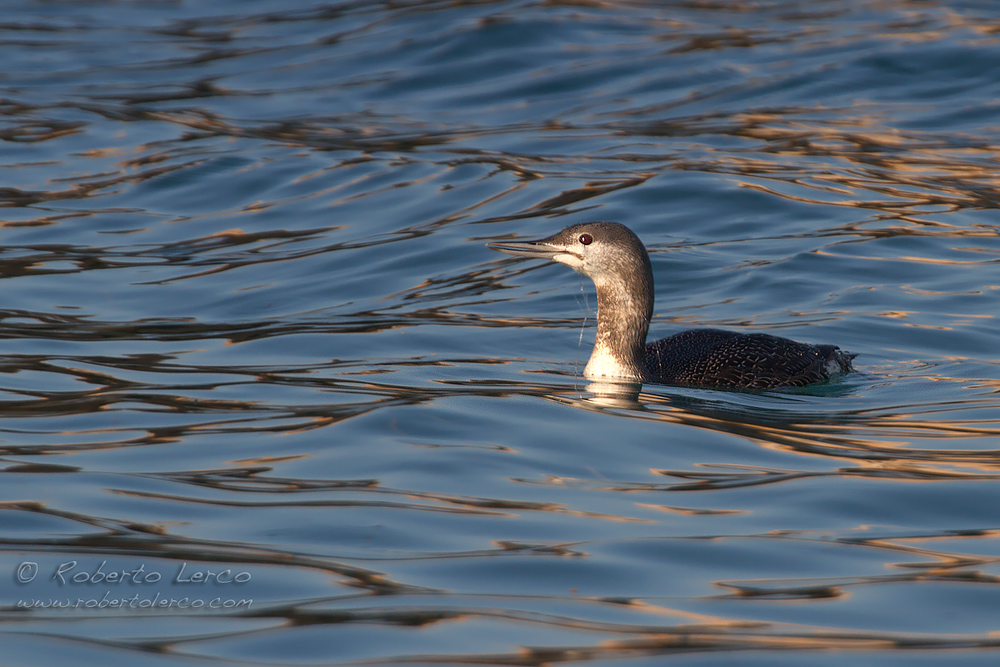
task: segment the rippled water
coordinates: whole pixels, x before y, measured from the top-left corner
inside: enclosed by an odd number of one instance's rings
[[[852,2],[436,1],[326,3],[220,0],[212,2],[9,2],[2,20],[0,127],[0,461],[4,493],[0,514],[0,641],[5,665],[653,664],[830,665],[994,664],[1000,599],[1000,369],[998,365],[1000,8],[993,3],[878,0]],[[560,266],[499,256],[484,241],[543,235],[594,218],[627,222],[650,247],[657,286],[656,337],[697,325],[770,332],[859,352],[856,375],[806,390],[745,393],[654,386],[618,395],[579,377],[590,351],[596,304],[590,283]]]

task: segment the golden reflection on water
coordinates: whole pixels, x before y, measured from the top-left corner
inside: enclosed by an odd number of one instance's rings
[[[5,549],[63,552],[106,558],[139,555],[179,563],[263,565],[323,572],[359,594],[331,595],[320,592],[310,599],[260,607],[239,616],[280,623],[284,628],[323,626],[334,632],[353,624],[427,629],[462,620],[520,624],[543,629],[571,629],[586,632],[589,639],[577,645],[525,647],[510,653],[469,654],[435,653],[420,656],[422,662],[544,665],[556,661],[603,660],[702,652],[788,650],[894,651],[904,649],[996,648],[1000,643],[993,635],[841,630],[823,625],[747,620],[736,615],[692,613],[672,599],[569,596],[559,614],[537,610],[537,598],[521,596],[463,595],[390,576],[391,563],[441,559],[586,558],[598,543],[495,539],[490,549],[370,554],[359,560],[265,544],[186,537],[182,527],[70,511],[28,501],[6,501],[0,509],[56,517],[79,527],[47,540],[0,538]],[[734,404],[651,393],[626,386],[593,385],[582,396],[576,387],[530,383],[445,383],[432,390],[387,383],[326,381],[368,399],[354,404],[342,419],[381,408],[386,397],[413,402],[444,401],[457,396],[529,396],[642,420],[656,420],[740,435],[759,445],[830,459],[836,466],[827,471],[774,469],[748,465],[705,466],[697,470],[651,470],[670,482],[646,483],[558,478],[512,480],[521,484],[579,488],[612,495],[658,492],[710,493],[828,476],[923,481],[1000,479],[998,451],[911,449],[896,441],[901,426],[954,439],[964,432],[948,422],[901,421],[891,409],[871,414],[817,415],[743,410]],[[132,489],[111,489],[120,496],[168,503],[173,506],[204,505],[247,512],[267,508],[297,508],[303,511],[341,511],[353,508],[513,519],[532,513],[560,514],[585,520],[656,523],[639,517],[577,509],[562,503],[460,495],[387,487],[377,479],[310,479],[275,476],[272,468],[286,459],[248,459],[239,467],[144,474],[191,488],[189,492],[163,493]],[[813,601],[844,600],[869,586],[949,584],[994,587],[998,577],[981,570],[1000,563],[1000,557],[975,555],[976,545],[1000,537],[997,530],[942,531],[936,534],[880,535],[876,527],[845,532],[784,531],[776,534],[663,538],[683,540],[820,542],[893,554],[882,559],[888,573],[833,577],[723,579],[714,583],[720,590],[695,600]],[[204,428],[235,432],[274,428],[267,415],[174,427],[171,438],[180,442]],[[684,516],[737,516],[747,512],[638,502],[635,507]],[[5,473],[74,474],[76,467],[7,463]],[[196,651],[198,638],[179,637],[145,640],[163,651]],[[116,387],[111,372],[83,375],[124,400],[136,400],[127,385]],[[644,622],[608,622],[592,609],[632,609],[645,615]],[[254,377],[282,383],[314,380],[256,368]],[[198,412],[196,405],[179,397],[162,401],[180,412]],[[221,402],[214,409],[260,411],[260,404]],[[267,625],[239,632],[243,640],[274,630]],[[89,446],[49,444],[44,451],[54,454]],[[8,447],[6,457],[41,452]],[[1000,432],[992,425],[979,431],[993,437]],[[35,622],[59,616],[34,613]],[[317,415],[300,415],[299,428]],[[370,664],[399,664],[387,658]]]
[[[450,11],[486,13],[428,41],[429,63],[444,42],[519,19],[504,3],[356,3],[178,18],[122,33],[113,20],[97,38],[128,36],[99,68],[69,47],[96,50],[87,22],[10,22],[9,31],[47,34],[18,48],[43,50],[0,101],[0,138],[16,156],[3,165],[0,276],[9,287],[0,317],[0,471],[8,482],[0,512],[28,520],[0,535],[4,554],[230,564],[324,576],[306,595],[282,597],[187,630],[153,624],[81,640],[71,633],[81,622],[116,618],[4,609],[4,626],[108,651],[186,658],[215,641],[245,642],[320,627],[327,635],[383,628],[387,646],[367,665],[416,663],[529,665],[725,652],[1000,648],[996,633],[858,631],[871,611],[811,622],[761,620],[795,605],[802,614],[903,585],[916,600],[928,587],[961,586],[987,595],[998,583],[997,530],[983,516],[975,489],[1000,479],[1000,385],[991,356],[938,345],[945,339],[898,340],[902,330],[962,336],[995,320],[991,303],[933,305],[936,299],[996,298],[1000,149],[988,126],[921,129],[920,104],[952,112],[947,97],[921,88],[876,104],[840,81],[837,95],[813,95],[791,78],[827,84],[852,46],[947,45],[989,61],[997,23],[936,4],[878,1],[856,10],[842,3],[694,3],[659,12],[649,3],[553,2],[517,8],[530,20],[559,8],[558,21],[542,25],[564,52],[596,55],[559,32],[561,21],[580,21],[586,34],[625,25],[604,59],[565,62],[550,50],[478,94],[487,102],[447,97],[462,86],[427,86],[433,108],[391,89],[416,86],[392,49],[419,49],[427,34],[399,38],[394,20],[448,19]],[[736,303],[743,293],[691,290],[701,304],[668,310],[670,325],[823,323],[868,340],[863,374],[805,393],[740,394],[655,387],[587,386],[564,364],[527,349],[521,359],[483,347],[427,354],[384,343],[385,334],[449,335],[577,330],[577,311],[500,313],[495,304],[518,298],[540,278],[540,266],[472,255],[480,239],[510,236],[620,210],[650,230],[655,259],[705,248],[730,281],[805,255],[858,274],[843,293],[785,307],[781,297],[738,315],[702,307]],[[696,450],[674,466],[654,454],[632,466],[633,476],[591,475],[570,456],[549,459],[472,421],[481,411],[555,406],[541,418],[610,417],[622,432],[641,422],[691,437],[724,436],[750,453],[781,454],[788,465],[704,461]],[[722,530],[715,521],[753,521],[762,513],[743,502],[832,480],[874,489],[968,484],[973,529],[910,530],[866,524],[820,530]],[[669,559],[695,541],[735,551],[728,569],[698,574],[713,590],[641,596],[652,581],[625,584],[620,595],[566,593],[495,594],[492,571],[425,583],[413,565],[442,561],[457,572],[471,562],[588,564],[651,568],[649,579],[687,572]],[[392,423],[398,446],[432,454],[491,455],[525,463],[485,490],[445,491],[433,486],[495,473],[474,457],[423,477],[376,459],[358,476],[318,467],[309,477],[285,472],[340,446],[339,430],[364,421]],[[429,634],[458,622],[530,629],[548,645],[480,652],[392,651],[410,630]],[[801,576],[740,576],[748,543],[811,564],[811,546],[870,561],[831,577],[821,563]],[[430,516],[441,540],[393,548],[352,543],[335,529],[366,510],[401,532]],[[399,410],[450,407],[462,400],[468,434],[443,441],[394,425]],[[375,339],[369,352],[343,353],[333,344],[305,363],[256,359],[256,343],[294,351],[306,337]],[[179,290],[178,302],[213,293],[227,296],[172,315],[141,312],[152,289]],[[228,450],[201,468],[188,457],[270,435],[268,453]],[[372,70],[341,73],[336,47],[367,48]],[[574,101],[566,108],[533,108],[529,97],[567,85]],[[218,309],[276,284],[287,291],[233,312]],[[326,279],[328,291],[302,306],[282,298]],[[897,264],[942,272],[934,282],[894,276]],[[74,65],[33,80],[19,79],[63,55]],[[351,278],[377,285],[369,298],[336,287]],[[629,541],[669,545],[654,557],[630,552]],[[708,210],[719,194],[761,198]],[[566,525],[587,539],[556,539],[548,531]],[[735,224],[699,234],[707,220],[729,217]],[[635,33],[650,41],[653,50],[629,50]],[[809,224],[771,223],[771,211]],[[572,78],[593,76],[594,84],[574,91]],[[779,277],[823,279],[823,269]],[[878,85],[896,81],[887,65]]]
[[[327,626],[331,631],[354,623],[422,628],[457,620],[487,619],[552,629],[567,628],[585,631],[595,640],[576,646],[525,648],[510,654],[446,654],[422,655],[423,662],[510,664],[542,665],[554,660],[571,661],[619,658],[697,651],[822,650],[884,651],[911,648],[945,649],[1000,646],[1000,640],[990,634],[948,634],[842,630],[806,624],[759,621],[687,611],[659,598],[571,596],[560,601],[574,606],[576,616],[533,610],[534,597],[514,595],[465,595],[396,581],[375,569],[359,567],[332,559],[263,546],[181,537],[165,527],[47,508],[42,502],[3,502],[0,509],[46,514],[80,524],[90,534],[49,540],[47,548],[110,557],[125,554],[156,554],[156,558],[207,563],[267,564],[321,571],[335,576],[345,585],[362,589],[363,593],[319,597],[240,613],[246,618],[267,619],[295,626]],[[900,572],[866,576],[798,579],[759,579],[716,582],[723,592],[709,598],[786,601],[818,601],[841,598],[865,586],[941,583],[994,586],[998,578],[973,569],[1000,562],[1000,557],[945,551],[912,543],[941,542],[971,542],[998,537],[998,531],[955,531],[938,535],[881,536],[860,531],[831,539],[845,548],[873,549],[925,560],[889,563]],[[373,479],[341,482],[266,479],[264,468],[238,470],[196,471],[186,475],[189,483],[246,490],[245,483],[261,484],[283,494],[327,489],[360,490],[376,488]],[[491,551],[404,555],[404,559],[533,556],[545,558],[578,558],[587,556],[588,545],[499,541]],[[780,534],[707,538],[712,540],[831,541],[830,537],[805,531],[787,531]],[[604,607],[641,611],[647,622],[611,622],[594,617]],[[200,638],[179,637],[144,640],[146,647],[183,652]],[[5,547],[42,549],[36,539],[25,545],[9,538],[0,538]],[[243,641],[272,627],[240,631]],[[517,511],[551,511],[554,507],[511,507]],[[377,659],[373,664],[391,664]]]

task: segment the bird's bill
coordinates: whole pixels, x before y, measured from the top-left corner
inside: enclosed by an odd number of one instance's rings
[[[562,247],[551,245],[544,240],[537,241],[513,242],[512,241],[490,242],[485,245],[492,249],[507,254],[519,257],[545,259],[552,260],[557,254],[564,253],[565,249]]]

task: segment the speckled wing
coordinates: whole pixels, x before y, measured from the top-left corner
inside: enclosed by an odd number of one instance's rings
[[[853,356],[832,345],[813,345],[760,333],[746,334],[714,329],[700,329],[682,332],[646,345],[645,366],[648,381],[672,384],[712,387],[763,389],[784,386],[802,386],[828,379],[834,373],[850,371]]]

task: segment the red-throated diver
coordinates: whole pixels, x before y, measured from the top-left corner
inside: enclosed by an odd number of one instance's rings
[[[850,372],[854,356],[833,345],[812,345],[761,333],[746,334],[716,329],[690,330],[647,344],[646,339],[654,303],[653,277],[648,253],[639,238],[626,226],[612,222],[594,222],[571,226],[548,238],[523,242],[490,242],[487,247],[514,256],[552,260],[566,265],[592,279],[597,289],[598,305],[598,327],[593,351],[583,374],[591,378],[605,377],[658,383],[709,387],[762,389],[786,386],[801,386],[825,380],[835,374]]]

